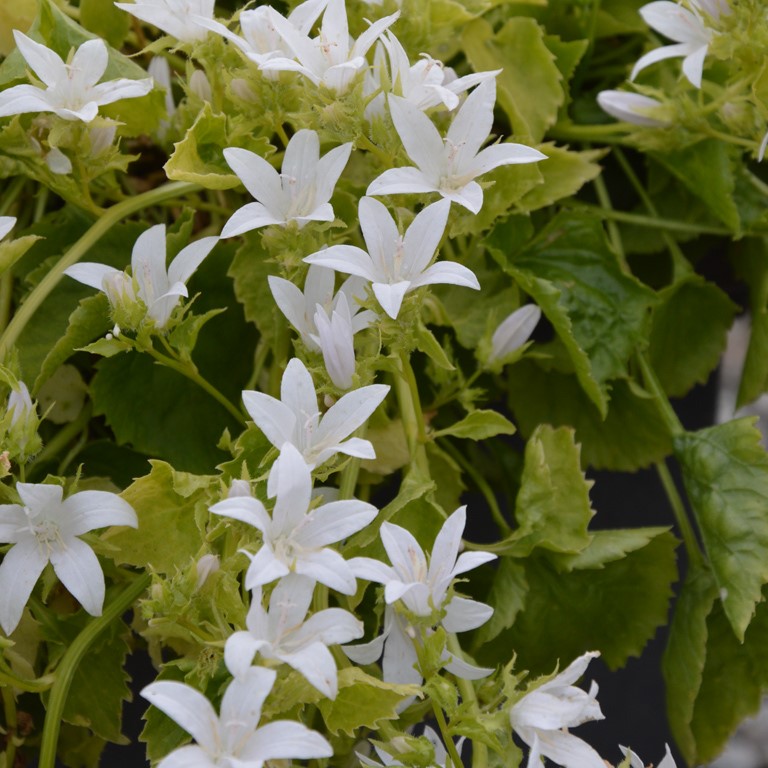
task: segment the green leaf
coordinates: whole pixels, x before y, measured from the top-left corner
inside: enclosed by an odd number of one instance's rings
[[[29,235],[0,243],[0,276],[13,266],[41,237],[34,235]]]
[[[118,338],[101,338],[90,344],[77,350],[93,354],[107,358],[126,352],[132,351],[133,348],[131,344]]]
[[[564,573],[554,566],[546,554],[528,556],[523,562],[529,587],[523,611],[518,614],[511,629],[503,631],[497,638],[477,650],[478,662],[485,665],[508,662],[510,647],[517,653],[516,667],[528,669],[534,674],[543,674],[552,669],[558,659],[572,659],[588,650],[600,650],[606,663],[613,669],[623,665],[630,656],[638,656],[657,628],[666,622],[672,582],[678,577],[674,550],[678,541],[666,531],[653,538],[647,545],[597,569],[576,570]]]
[[[415,339],[417,348],[424,353],[440,368],[450,371],[455,369],[443,348],[429,329],[422,322],[417,322],[415,326]]]
[[[735,729],[745,718],[758,712],[768,681],[768,658],[765,651],[768,640],[768,606],[764,601],[759,605],[754,620],[746,631],[743,643],[735,638],[721,602],[717,601],[707,619],[707,650],[700,688],[696,699],[691,729],[696,745],[694,763],[699,764],[708,763],[720,753]]]
[[[634,529],[597,530],[592,532],[592,539],[588,547],[576,554],[563,553],[556,556],[550,556],[553,562],[563,569],[569,571],[577,569],[597,569],[602,568],[607,564],[621,559],[629,553],[641,549],[655,538],[670,529],[666,527],[647,527]]]
[[[525,248],[507,258],[503,228],[489,234],[488,246],[501,265],[539,305],[553,326],[568,352],[582,387],[605,417],[607,410],[609,381],[626,375],[627,361],[634,351],[644,345],[650,317],[650,309],[656,301],[654,293],[637,280],[623,272],[608,244],[601,223],[594,217],[562,212]]]
[[[606,150],[573,151],[547,143],[538,148],[548,157],[536,165],[542,177],[542,183],[529,191],[516,202],[517,208],[524,211],[531,211],[548,206],[564,198],[572,196],[586,183],[596,178],[602,170],[596,161],[605,156]]]
[[[661,302],[654,311],[649,348],[651,364],[667,394],[672,397],[682,397],[697,383],[703,384],[719,362],[734,315],[738,308],[716,285],[707,282],[697,275],[691,274],[685,278],[663,289],[659,295]]]
[[[511,557],[501,557],[494,578],[491,588],[485,600],[495,610],[490,620],[479,628],[474,637],[474,649],[492,640],[504,630],[513,626],[515,619],[519,613],[524,608],[528,587],[524,566]]]
[[[436,431],[434,437],[450,436],[475,440],[481,440],[501,434],[511,435],[516,432],[515,426],[502,414],[492,410],[477,409],[450,427]]]
[[[138,479],[123,492],[122,496],[136,511],[139,523],[137,530],[124,528],[108,537],[108,542],[118,548],[115,557],[116,562],[141,567],[148,566],[160,573],[173,573],[179,563],[184,563],[196,556],[201,546],[201,538],[195,517],[196,509],[206,507],[210,497],[207,491],[212,481],[211,477],[189,475],[175,471],[168,463],[153,460],[150,474]]]
[[[761,444],[761,433],[754,427],[756,418],[741,419],[675,438],[675,453],[680,462],[686,491],[695,515],[727,616],[737,637],[741,641],[754,613],[756,604],[762,599],[761,588],[768,580],[768,518],[765,513],[768,502],[768,455]]]
[[[80,20],[84,27],[95,34],[103,38],[113,47],[120,48],[130,28],[131,19],[129,14],[115,6],[113,0],[80,0]]]
[[[69,317],[67,329],[64,335],[56,343],[45,358],[34,386],[34,391],[38,392],[40,388],[60,366],[78,349],[82,347],[92,339],[106,331],[109,327],[109,304],[105,294],[101,292],[81,300],[79,305]]]
[[[498,102],[509,118],[514,133],[534,143],[539,142],[556,120],[558,111],[565,99],[561,74],[555,62],[555,57],[546,45],[544,30],[533,18],[517,17],[508,20],[495,36],[491,24],[480,18],[464,26],[462,42],[468,58],[475,71],[503,69],[497,78]]]
[[[540,423],[572,426],[575,430],[575,440],[582,445],[582,461],[593,468],[620,471],[634,471],[659,461],[672,452],[672,443],[665,424],[653,400],[636,386],[622,380],[615,380],[612,385],[610,405],[605,420],[585,394],[575,376],[560,372],[543,361],[523,360],[516,365],[508,383],[509,404],[521,433],[528,438]]]
[[[662,665],[666,689],[668,719],[676,743],[689,764],[698,764],[696,740],[691,727],[696,700],[700,690],[707,651],[707,618],[717,596],[717,587],[710,571],[693,567],[689,572],[677,600]]]
[[[735,184],[733,169],[734,165],[733,153],[727,144],[717,139],[707,139],[681,149],[667,151],[663,153],[648,153],[652,158],[670,172],[694,195],[704,202],[713,216],[722,222],[737,235],[742,229],[738,210],[733,199]]]
[[[540,425],[527,442],[520,490],[515,505],[515,515],[519,526],[511,538],[516,556],[526,556],[537,546],[557,552],[578,553],[588,547],[592,538],[587,529],[594,512],[591,507],[589,491],[593,483],[586,479],[581,469],[580,448],[574,441],[573,429]]]
[[[245,234],[243,242],[236,252],[228,273],[234,282],[234,288],[237,299],[243,307],[246,319],[255,324],[262,336],[274,333],[277,312],[267,279],[269,275],[279,274],[279,267],[269,256],[268,252],[263,248],[260,235],[256,232],[249,232]]]
[[[357,728],[377,729],[383,721],[395,720],[399,717],[397,706],[407,697],[420,695],[421,687],[417,685],[410,685],[387,683],[370,676],[357,667],[349,667],[339,672],[339,691],[335,700],[324,698],[317,704],[332,735],[341,732],[353,737]]]
[[[226,311],[226,308],[221,309],[213,309],[200,315],[188,313],[180,323],[174,327],[169,336],[169,344],[179,353],[183,360],[192,360],[192,353],[195,349],[200,331],[210,320]]]
[[[143,716],[145,724],[139,739],[146,744],[147,758],[154,761],[165,756],[178,747],[191,739],[188,733],[172,719],[156,707],[150,706]],[[184,682],[183,672],[176,666],[168,665],[163,668],[155,680],[170,680],[178,682]]]

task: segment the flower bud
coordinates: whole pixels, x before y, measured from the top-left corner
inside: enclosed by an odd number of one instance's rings
[[[541,316],[541,309],[536,304],[529,304],[518,309],[509,315],[497,328],[492,337],[491,343],[492,347],[488,360],[488,364],[499,362],[510,356],[526,343],[538,323]]]
[[[640,94],[615,90],[607,90],[599,93],[597,97],[598,104],[605,112],[619,120],[625,121],[636,125],[650,127],[660,127],[668,124],[668,120],[662,119],[665,108],[663,104],[655,99]]]
[[[3,444],[10,457],[23,462],[41,449],[41,441],[37,433],[40,421],[37,414],[36,407],[32,400],[27,387],[23,382],[18,382],[13,386],[7,402],[5,415],[0,424],[4,435]]]
[[[214,573],[219,570],[220,566],[219,556],[212,554],[208,554],[203,556],[197,561],[196,566],[197,578],[195,586],[195,591],[200,590],[210,576]]]

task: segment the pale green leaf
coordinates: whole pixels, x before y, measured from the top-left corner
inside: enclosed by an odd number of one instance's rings
[[[762,598],[761,589],[768,579],[768,455],[761,443],[761,434],[755,427],[756,418],[741,419],[675,438],[675,453],[681,465],[686,491],[695,515],[727,616],[738,639],[742,640],[754,613],[756,605]]]
[[[34,244],[41,237],[34,235],[26,236],[0,243],[0,276],[13,266]]]
[[[503,414],[490,410],[479,409],[469,414],[464,418],[451,426],[433,433],[435,437],[450,436],[475,440],[481,440],[501,434],[511,435],[517,431],[515,427]]]
[[[566,570],[603,568],[606,564],[619,560],[628,554],[645,546],[655,538],[670,529],[666,527],[648,527],[633,529],[597,530],[592,532],[592,539],[587,547],[579,553],[573,554],[565,553],[551,556],[551,560]]]

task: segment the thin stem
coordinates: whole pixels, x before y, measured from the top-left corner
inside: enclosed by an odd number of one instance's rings
[[[16,735],[18,728],[18,721],[16,704],[14,692],[10,686],[3,686],[2,691],[3,705],[5,720],[6,740],[5,763],[9,768],[13,768],[15,762],[16,744]]]
[[[625,254],[620,232],[617,224],[615,220],[609,218],[607,221],[607,227],[612,245],[625,269],[626,265]],[[614,211],[605,182],[601,174],[592,181],[601,206],[605,211],[612,212]]]
[[[463,764],[457,750],[449,731],[447,722],[443,711],[436,701],[431,700],[432,709],[444,742],[454,768],[463,768]]]
[[[342,472],[339,493],[340,501],[354,498],[354,492],[356,487],[360,469],[361,459],[356,457],[352,457],[347,464]],[[361,436],[357,432],[356,436]]]
[[[711,227],[680,221],[659,218],[615,210],[606,210],[600,206],[587,203],[579,202],[574,208],[578,210],[594,211],[603,218],[614,220],[655,229],[691,233],[699,235],[708,234],[728,236],[733,235],[729,230],[719,227]]]
[[[41,462],[45,461],[54,456],[60,451],[75,437],[86,427],[90,419],[92,408],[89,402],[83,408],[77,418],[62,428],[43,448],[37,455],[31,463],[31,467],[35,467]]]
[[[57,745],[62,716],[71,684],[81,661],[97,638],[112,622],[120,617],[150,585],[151,576],[148,572],[138,577],[119,594],[104,611],[103,615],[88,624],[75,639],[64,654],[56,671],[56,679],[51,689],[43,730],[40,749],[39,768],[55,768]]]
[[[652,367],[644,354],[639,353],[637,357],[643,376],[644,384],[653,397],[670,433],[673,437],[680,436],[686,432],[677,415],[671,405]]]
[[[0,216],[5,215],[14,203],[28,178],[24,176],[19,176],[10,182],[7,188],[4,192],[0,201]]]
[[[141,348],[152,356],[158,363],[178,372],[200,387],[221,404],[236,420],[240,425],[245,426],[245,418],[239,409],[222,393],[212,384],[201,375],[193,363],[177,360],[158,351],[152,347]]]
[[[398,371],[394,378],[394,383],[412,464],[428,475],[429,471],[425,448],[426,437],[423,414],[420,402],[417,383],[407,353],[403,352],[397,359],[398,365]]]
[[[371,141],[368,137],[361,133],[356,140],[356,144],[361,148],[365,149],[374,154],[386,167],[390,167],[392,164],[392,158],[387,155],[387,153]]]
[[[13,278],[12,271],[8,268],[0,277],[0,334],[7,326],[11,317],[11,310],[13,290]]]
[[[60,281],[66,269],[76,263],[114,226],[123,219],[143,209],[154,205],[170,198],[181,196],[200,189],[199,185],[186,182],[173,182],[125,200],[111,207],[75,242],[32,291],[20,307],[0,338],[0,360],[5,357],[10,349],[17,341],[29,321],[44,301]]]
[[[492,515],[503,536],[507,536],[511,534],[513,530],[504,517],[498,505],[494,492],[482,475],[448,440],[440,439],[439,441],[440,447],[444,450],[466,471],[483,495],[490,509]]]
[[[665,462],[661,461],[655,464],[655,468],[659,477],[671,507],[684,542],[687,554],[691,565],[703,566],[703,557],[694,532],[687,515],[686,509],[669,470]]]
[[[287,148],[289,141],[287,134],[282,124],[278,122],[275,127],[276,132],[279,137],[285,148]]]

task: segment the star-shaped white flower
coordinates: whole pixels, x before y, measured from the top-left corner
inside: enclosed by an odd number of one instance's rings
[[[448,600],[448,588],[458,575],[497,558],[495,554],[477,551],[459,553],[466,517],[466,507],[459,507],[446,521],[436,537],[429,560],[413,535],[403,527],[384,522],[381,527],[381,539],[392,566],[367,557],[356,557],[349,561],[355,576],[384,585],[384,596],[387,607],[382,635],[367,644],[345,647],[345,653],[357,663],[372,663],[383,652],[384,679],[391,682],[420,683],[422,678],[415,666],[417,658],[413,637],[415,633],[409,630],[405,617],[390,607],[399,600],[414,617],[432,618],[431,626],[441,625],[447,632],[462,632],[479,627],[491,617],[493,610],[489,605],[455,595]],[[447,652],[444,666],[452,673],[467,679],[481,678],[491,673],[491,669],[475,667]]]
[[[172,719],[193,737],[197,743],[177,748],[162,759],[156,768],[260,768],[269,760],[326,758],[333,756],[333,750],[325,738],[298,722],[283,720],[273,721],[258,728],[262,707],[274,684],[276,676],[274,670],[253,667],[231,681],[224,694],[218,716],[206,696],[190,686],[176,681],[155,681],[141,691],[142,696]]]
[[[630,760],[630,768],[645,768],[645,764],[639,756],[632,750],[620,745],[620,749],[625,756],[629,756]],[[655,768],[676,768],[676,764],[672,755],[668,744],[665,744],[665,756]]]
[[[661,118],[666,107],[657,100],[644,95],[625,91],[613,90],[606,90],[598,93],[597,98],[598,104],[605,112],[619,120],[642,126],[657,127],[667,125],[668,121]]]
[[[376,458],[370,441],[348,436],[362,425],[381,403],[389,390],[389,385],[371,385],[354,390],[344,395],[322,416],[319,409],[315,387],[307,368],[298,358],[293,358],[288,363],[281,382],[281,400],[257,391],[243,391],[243,401],[251,418],[275,447],[282,451],[287,444],[293,445],[311,470],[321,465],[337,453],[368,459]]]
[[[263,71],[298,71],[316,85],[321,85],[340,94],[348,90],[356,76],[367,68],[366,53],[384,31],[398,19],[399,12],[376,21],[354,41],[350,38],[346,9],[344,0],[329,0],[324,14],[319,36],[314,39],[300,32],[293,24],[276,14],[273,18],[275,26],[295,58],[279,57],[269,59],[260,66]]]
[[[199,17],[194,20],[206,28],[226,38],[239,48],[248,59],[259,66],[272,58],[281,57],[290,57],[292,53],[278,31],[274,21],[275,16],[283,17],[270,6],[264,5],[253,9],[243,11],[238,18],[243,36],[235,34],[222,24],[214,20]],[[328,0],[307,0],[295,8],[286,19],[301,35],[307,35],[327,4]]]
[[[444,139],[427,115],[406,99],[390,94],[389,103],[391,116],[406,152],[417,167],[394,168],[386,171],[371,183],[366,191],[368,195],[436,192],[476,213],[481,209],[483,201],[482,188],[474,179],[501,165],[537,162],[547,157],[541,152],[521,144],[499,143],[480,150],[491,132],[496,91],[495,79],[489,79],[477,86],[457,112]]]
[[[142,21],[153,25],[184,43],[193,43],[204,39],[209,31],[201,25],[197,17],[212,20],[214,9],[215,0],[137,0],[131,3],[115,2],[115,6],[131,14]]]
[[[591,660],[599,656],[599,652],[589,652],[579,657],[554,678],[523,696],[510,710],[511,727],[530,748],[527,768],[541,768],[541,757],[545,757],[566,768],[605,768],[605,764],[596,751],[584,741],[569,733],[567,729],[575,727],[583,723],[604,718],[596,698],[598,687],[593,681],[588,693],[573,685],[584,673]]]
[[[318,133],[309,129],[300,129],[290,140],[286,148],[280,175],[262,156],[241,148],[228,148],[224,150],[225,159],[250,193],[258,202],[247,204],[236,211],[227,222],[220,237],[227,238],[268,225],[285,226],[293,220],[301,229],[308,221],[333,221],[334,213],[330,201],[335,186],[348,161],[352,144],[347,143],[333,149],[320,158]]]
[[[370,197],[363,197],[359,204],[359,221],[369,252],[350,245],[335,245],[306,257],[304,262],[320,265],[363,278],[371,282],[373,292],[385,312],[393,319],[397,318],[404,296],[424,285],[442,283],[454,284],[479,290],[480,286],[475,275],[467,268],[454,262],[439,262],[428,267],[443,235],[450,207],[450,200],[443,200],[426,207],[416,216],[404,235],[400,234],[396,223],[382,203]]]
[[[65,63],[54,51],[28,37],[16,29],[13,33],[18,48],[28,65],[46,87],[24,84],[15,86],[0,92],[0,117],[33,112],[53,112],[64,119],[90,122],[97,116],[99,107],[119,100],[144,96],[152,90],[153,78],[138,80],[124,78],[98,83],[107,69],[108,55],[106,44],[100,39],[88,40],[77,48],[69,63]]]
[[[206,237],[192,243],[180,251],[167,268],[166,253],[165,225],[160,224],[152,227],[140,235],[133,248],[131,260],[132,278],[121,271],[107,265],[86,262],[73,265],[65,270],[65,274],[84,284],[105,292],[113,308],[132,304],[138,297],[146,307],[147,315],[160,331],[164,328],[180,298],[188,296],[187,281],[218,241],[217,237]]]
[[[316,688],[327,697],[335,699],[338,689],[338,678],[336,664],[328,646],[360,638],[363,634],[363,624],[349,612],[340,608],[330,608],[317,612],[304,621],[310,607],[316,581],[297,574],[289,574],[280,580],[270,596],[268,611],[263,608],[261,586],[252,590],[252,601],[246,620],[247,631],[237,631],[227,639],[224,653],[226,666],[234,676],[240,676],[250,668],[256,653],[265,659],[282,661],[300,673]]]
[[[262,532],[263,544],[251,560],[245,579],[246,589],[253,589],[293,573],[308,577],[344,594],[354,594],[357,582],[349,565],[340,554],[327,546],[344,539],[363,528],[374,519],[378,511],[373,505],[353,499],[330,502],[319,506],[313,506],[311,473],[303,458],[292,444],[286,443],[273,467],[268,484],[268,496],[276,499],[271,518],[261,502],[253,497],[237,496],[225,499],[211,507],[211,512],[245,522]]]
[[[97,528],[118,525],[137,527],[137,517],[131,506],[116,494],[100,491],[81,491],[62,501],[63,489],[57,485],[18,483],[16,487],[22,504],[0,505],[0,542],[13,544],[0,565],[0,625],[8,636],[16,627],[34,586],[47,563],[51,563],[56,574],[64,585],[90,615],[101,615],[105,590],[104,577],[96,555],[78,536]]]
[[[351,316],[351,322],[353,334],[365,329],[376,319],[376,314],[370,310],[360,311],[360,303],[365,297],[365,280],[352,276],[343,283],[338,292],[334,294],[335,272],[331,269],[313,265],[309,269],[305,280],[303,292],[291,281],[275,276],[269,276],[268,281],[271,292],[280,310],[298,333],[308,349],[319,353],[322,349],[313,339],[319,334],[314,318],[319,306],[323,309],[326,315],[330,315],[336,307],[341,296],[345,297]]]
[[[714,31],[705,25],[700,15],[670,0],[658,0],[640,7],[640,14],[648,25],[666,37],[674,40],[675,44],[655,49],[644,55],[636,62],[629,79],[634,80],[638,73],[651,64],[668,58],[683,57],[682,69],[687,79],[697,88],[701,87],[704,62]]]

